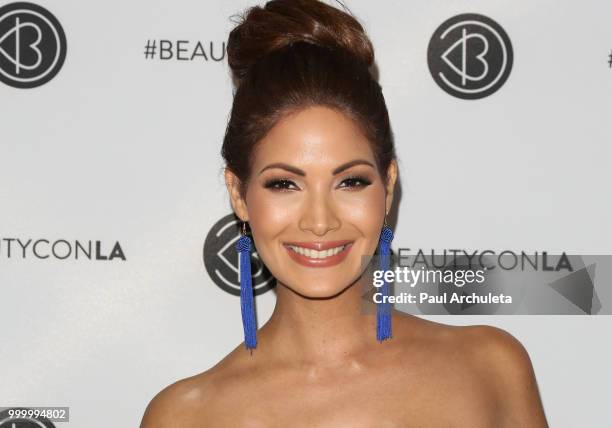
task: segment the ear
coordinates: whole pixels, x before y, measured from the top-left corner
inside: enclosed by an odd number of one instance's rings
[[[249,221],[248,211],[247,209],[246,202],[243,198],[240,193],[240,185],[241,183],[239,179],[232,171],[225,167],[224,173],[226,185],[230,199],[231,204],[233,209],[235,213],[241,220],[246,222]]]
[[[385,212],[388,213],[392,205],[394,193],[395,184],[397,179],[398,171],[397,161],[394,159],[392,159],[387,170],[387,181],[385,185],[386,189]]]

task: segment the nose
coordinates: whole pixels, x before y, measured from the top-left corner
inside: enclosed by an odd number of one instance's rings
[[[338,216],[338,211],[330,197],[329,192],[322,191],[312,192],[304,201],[303,209],[302,209],[298,225],[301,230],[307,231],[311,232],[317,236],[323,236],[330,231],[339,229],[341,222]]]

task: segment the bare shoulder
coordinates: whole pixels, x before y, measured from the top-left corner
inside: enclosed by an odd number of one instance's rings
[[[237,365],[236,349],[220,362],[209,370],[193,376],[179,380],[167,386],[155,395],[146,407],[141,423],[140,428],[200,427],[204,419],[210,422],[216,419],[227,403],[223,401],[227,391],[226,383],[227,373],[234,371],[232,367]]]
[[[487,325],[459,326],[444,324],[417,317],[398,317],[399,324],[408,332],[405,336],[406,342],[417,342],[421,346],[427,344],[437,351],[444,350],[453,351],[454,358],[460,358],[465,363],[471,362],[481,369],[486,368],[493,370],[501,371],[508,376],[513,378],[520,374],[524,375],[533,374],[530,358],[524,346],[513,335],[502,329]]]
[[[417,317],[397,317],[398,327],[405,339],[404,343],[413,344],[412,353],[423,352],[422,359],[440,375],[441,380],[437,387],[451,388],[457,391],[462,391],[462,396],[479,402],[481,406],[485,406],[500,428],[517,426],[538,428],[547,427],[546,421],[530,356],[521,342],[510,333],[502,329],[488,325],[458,326],[444,324]],[[449,366],[454,369],[448,371]]]
[[[483,363],[495,370],[503,369],[503,372],[514,375],[525,374],[532,371],[530,358],[527,351],[520,341],[507,331],[500,328],[487,325],[476,325],[472,326],[458,327],[458,337],[463,343],[467,351],[469,351],[469,357],[479,362]]]
[[[486,325],[458,327],[457,339],[461,342],[461,347],[464,351],[463,355],[471,361],[472,365],[477,366],[479,370],[483,370],[498,380],[497,385],[501,388],[520,388],[528,386],[535,386],[535,376],[529,354],[521,342],[508,332],[500,328]]]
[[[455,327],[456,337],[464,359],[464,365],[481,374],[487,379],[487,391],[491,392],[496,405],[497,419],[500,427],[512,427],[516,426],[540,428],[548,426],[546,420],[530,356],[521,342],[510,333],[500,328],[486,325],[474,325],[476,326]]]
[[[214,392],[214,386],[211,380],[212,374],[208,372],[204,373],[177,381],[166,387],[154,396],[146,408],[141,424],[141,428],[164,428],[177,426],[186,427],[195,426],[194,423],[202,413],[206,413],[206,409]]]

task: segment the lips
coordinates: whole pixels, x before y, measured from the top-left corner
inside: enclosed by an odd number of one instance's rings
[[[284,243],[284,246],[293,260],[302,265],[310,267],[327,267],[336,265],[345,259],[352,246],[353,241],[347,240],[341,240],[337,241],[311,242],[290,242]]]
[[[320,241],[298,242],[288,242],[284,243],[285,246],[290,245],[305,248],[311,249],[319,251],[326,250],[345,245],[354,242],[350,240],[337,240],[335,241]]]

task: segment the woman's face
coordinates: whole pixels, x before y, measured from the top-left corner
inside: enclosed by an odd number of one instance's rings
[[[387,185],[382,181],[369,143],[352,120],[343,114],[325,107],[311,107],[288,116],[278,122],[260,142],[254,154],[252,171],[245,199],[239,197],[237,178],[226,169],[226,181],[234,209],[242,220],[248,221],[259,256],[279,283],[306,297],[332,297],[356,281],[363,274],[362,256],[374,254],[386,212],[391,205],[397,171],[395,161],[389,168]]]

